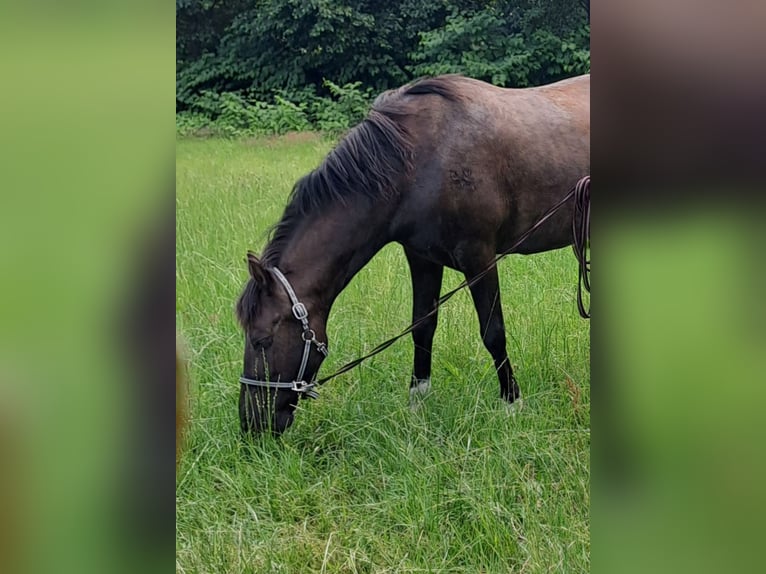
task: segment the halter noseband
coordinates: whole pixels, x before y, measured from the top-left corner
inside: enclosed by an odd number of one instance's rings
[[[291,285],[279,269],[274,267],[269,269],[283,286],[292,304],[292,312],[295,318],[301,322],[303,329],[301,337],[304,343],[303,355],[297,377],[293,382],[261,381],[248,378],[244,376],[240,377],[240,382],[245,385],[278,389],[287,389],[297,392],[310,398],[317,398],[318,394],[313,389],[316,385],[316,378],[310,382],[303,381],[312,343],[325,358],[329,353],[326,343],[318,341],[314,330],[310,328],[308,320],[308,311],[305,305],[300,301]]]

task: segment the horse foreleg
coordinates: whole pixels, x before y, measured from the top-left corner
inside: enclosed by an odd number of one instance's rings
[[[475,307],[478,315],[483,342],[493,359],[499,378],[501,397],[511,403],[520,397],[520,389],[514,377],[512,368],[507,354],[505,329],[500,296],[497,268],[493,267],[484,277],[471,287],[471,292]],[[479,272],[478,270],[474,273],[466,272],[465,276],[469,280]]]
[[[434,309],[439,297],[443,274],[443,266],[424,259],[408,249],[404,249],[409,264],[412,282],[413,302],[413,311],[412,316],[413,322],[417,321]],[[433,339],[437,324],[438,312],[432,315],[416,328],[412,333],[414,348],[414,362],[410,388],[410,396],[427,392],[430,388],[430,383]]]

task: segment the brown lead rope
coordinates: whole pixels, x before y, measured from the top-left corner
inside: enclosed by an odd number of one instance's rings
[[[573,249],[579,265],[577,301],[579,313],[584,319],[590,319],[590,310],[585,310],[582,291],[583,287],[590,294],[590,261],[587,257],[587,252],[590,235],[590,175],[582,178],[576,185],[574,189],[574,199],[575,209],[572,226],[574,239],[573,244]],[[580,219],[578,227],[578,215]]]
[[[555,213],[570,199],[575,196],[577,208],[582,208],[581,203],[587,200],[587,208],[588,216],[582,220],[589,222],[589,188],[590,176],[586,176],[559,202],[546,212],[541,219],[528,230],[507,250],[496,256],[491,264],[469,281],[465,280],[456,287],[441,297],[431,311],[413,323],[399,334],[387,340],[380,344],[367,354],[346,364],[332,374],[316,381],[315,385],[321,385],[334,378],[349,371],[368,359],[380,353],[411,332],[437,312],[439,308],[458,292],[464,288],[473,286],[495,267],[498,261],[507,256]],[[581,294],[578,290],[578,305],[584,318],[589,318],[589,315],[585,315],[582,306]],[[580,280],[583,279],[582,259],[578,255],[578,259],[581,263],[580,274]],[[590,291],[589,279],[586,275],[585,280],[586,289]],[[575,245],[584,245],[576,234]],[[576,248],[575,255],[579,254]],[[583,183],[587,178],[587,183]]]

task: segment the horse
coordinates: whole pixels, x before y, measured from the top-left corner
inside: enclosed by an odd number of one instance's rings
[[[481,337],[497,371],[501,399],[513,404],[521,394],[509,360],[494,256],[507,250],[521,254],[539,253],[572,245],[573,200],[565,203],[517,246],[518,240],[590,170],[590,75],[585,75],[533,88],[502,88],[457,74],[419,79],[377,96],[367,116],[344,136],[318,167],[297,181],[260,257],[249,250],[246,259],[249,277],[236,304],[236,316],[246,336],[239,401],[241,430],[254,435],[266,430],[279,437],[292,423],[299,398],[315,396],[312,383],[327,353],[326,323],[336,297],[381,248],[394,241],[402,245],[411,274],[413,321],[421,321],[413,331],[414,361],[410,383],[410,394],[426,392],[431,386],[432,345],[439,312],[433,312],[439,298],[444,266],[455,269],[469,279],[485,274],[469,288],[480,324]]]

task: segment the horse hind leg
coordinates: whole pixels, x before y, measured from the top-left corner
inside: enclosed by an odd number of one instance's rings
[[[512,404],[520,398],[520,390],[514,375],[507,352],[505,330],[499,288],[497,268],[493,267],[485,276],[471,287],[471,293],[478,316],[483,343],[493,359],[497,372],[500,385],[500,397]],[[465,273],[465,277],[469,280],[476,276],[484,267]]]
[[[412,282],[413,301],[412,322],[418,321],[434,309],[439,297],[443,274],[443,266],[424,259],[405,247],[405,253],[409,264]],[[431,372],[433,339],[438,319],[438,311],[427,319],[412,332],[414,347],[414,362],[410,385],[410,401],[427,393],[431,386]]]

